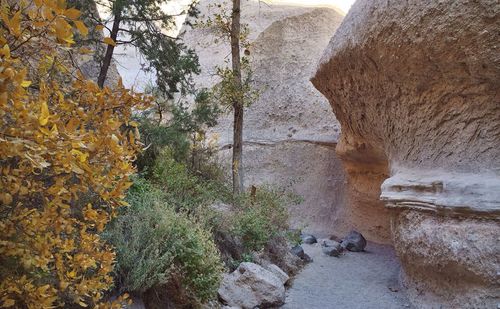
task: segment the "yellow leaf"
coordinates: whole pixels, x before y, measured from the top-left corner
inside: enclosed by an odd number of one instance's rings
[[[42,102],[41,106],[41,110],[39,118],[39,123],[41,126],[45,126],[48,123],[49,115],[50,117],[49,113],[48,106],[46,102]]]
[[[71,163],[71,171],[72,171],[77,174],[81,174],[80,175],[85,173],[85,171],[76,165],[77,164]]]
[[[32,82],[30,81],[24,81],[22,82],[21,83],[21,87],[26,88],[30,86]]]
[[[74,23],[79,32],[84,36],[87,36],[89,31],[88,30],[88,29],[83,22],[79,21],[74,21]]]
[[[16,302],[12,299],[5,299],[2,305],[2,307],[8,308],[9,307],[13,306],[15,303]]]
[[[21,34],[21,11],[18,11],[8,23],[8,26],[11,32],[17,37],[19,37]]]
[[[6,56],[4,57],[6,58],[10,58],[10,48],[8,44],[5,44],[3,48],[0,49],[0,55]]]
[[[10,205],[12,203],[13,199],[11,194],[9,193],[4,193],[3,195],[2,193],[1,200],[4,205]]]
[[[75,20],[79,18],[81,14],[82,13],[78,10],[74,8],[70,8],[70,9],[65,10],[64,15],[71,19],[71,20]]]
[[[58,129],[56,124],[54,124],[50,132],[52,136],[53,135],[57,135],[59,133],[58,130]]]
[[[109,37],[105,37],[103,40],[103,42],[109,45],[116,46],[116,44],[114,40],[113,39]]]
[[[71,154],[75,155],[79,160],[82,163],[86,161],[89,155],[88,153],[84,153],[78,150],[74,149],[72,149],[71,152]]]
[[[73,34],[71,30],[72,29],[70,25],[62,18],[57,18],[55,22],[55,26],[56,36],[59,40],[64,41],[71,44],[74,43],[73,38]]]
[[[54,16],[51,8],[50,10],[50,7],[46,6],[42,6],[41,9],[41,13],[43,18],[47,20],[49,20],[53,19]]]
[[[95,30],[98,31],[102,31],[104,29],[104,25],[96,25]]]
[[[79,53],[82,54],[90,54],[95,53],[90,49],[85,47],[81,47],[79,50]]]
[[[0,94],[0,107],[2,107],[7,104],[8,100],[8,96],[7,92],[2,92],[4,93]]]

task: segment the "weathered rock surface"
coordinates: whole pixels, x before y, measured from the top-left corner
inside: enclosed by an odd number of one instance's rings
[[[290,278],[283,270],[276,265],[274,264],[270,264],[264,267],[266,269],[271,272],[277,277],[280,279],[283,284],[286,284]]]
[[[247,309],[252,309],[256,307],[263,307],[278,306],[283,304],[285,300],[285,291],[284,284],[281,279],[276,276],[273,272],[269,271],[258,265],[253,263],[242,263],[233,273],[225,275],[218,292],[221,299],[230,306],[235,306]]]
[[[403,275],[403,282],[414,296],[414,301],[425,300],[425,305],[429,307],[437,307],[446,304],[454,308],[493,308],[500,303],[500,236],[500,223],[488,220],[465,219],[438,217],[428,213],[405,210],[395,220],[394,239],[399,258],[405,267]]]
[[[293,255],[297,256],[302,259],[305,258],[305,253],[302,246],[298,245],[292,247],[290,251]]]
[[[335,148],[339,133],[339,127],[326,99],[309,83],[309,78],[330,38],[342,20],[342,16],[332,8],[280,6],[278,1],[266,4],[251,0],[242,2],[242,22],[248,24],[250,31],[252,69],[254,73],[254,86],[262,91],[259,100],[245,110],[244,135],[244,176],[246,185],[269,183],[285,186],[291,185],[292,189],[304,198],[304,204],[291,207],[292,226],[304,228],[311,233],[328,235],[333,232],[345,233],[354,226],[339,219],[343,217],[344,197],[344,176],[340,161],[336,159]],[[202,73],[196,80],[197,85],[209,87],[217,83],[214,66],[224,66],[230,52],[227,42],[215,44],[212,29],[186,29],[183,39],[186,44],[196,50],[200,58]],[[211,132],[218,134],[223,162],[229,170],[232,139],[232,113],[219,119],[219,125]],[[213,14],[214,10],[208,6],[218,1],[201,0],[199,6],[202,15]]]
[[[303,243],[308,244],[312,244],[317,243],[317,240],[315,236],[310,234],[301,234],[300,236]]]
[[[336,149],[347,171],[349,212],[364,235],[388,233],[387,224],[392,208],[394,243],[404,268],[404,277],[414,303],[422,307],[470,307],[493,308],[499,303],[500,284],[498,276],[500,249],[500,119],[500,2],[487,0],[473,1],[415,1],[396,2],[359,0],[353,7],[331,41],[312,80],[314,84],[328,99],[342,127],[342,135]]]
[[[355,252],[359,252],[364,251],[365,248],[367,243],[365,239],[361,233],[355,231],[351,231],[346,237],[342,239],[342,243],[341,244],[342,248],[343,248],[349,251]]]
[[[327,255],[332,256],[339,257],[341,254],[343,250],[343,248],[340,243],[337,242],[332,240],[324,240],[322,243],[322,252]]]

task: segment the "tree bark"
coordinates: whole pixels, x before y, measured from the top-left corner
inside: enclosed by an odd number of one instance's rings
[[[99,74],[97,83],[100,88],[103,88],[104,86],[107,75],[112,59],[115,46],[108,44],[101,68]],[[111,39],[116,42],[119,30],[121,19],[121,13],[116,13],[114,19],[113,24],[110,35]]]
[[[244,113],[241,90],[242,88],[241,63],[240,50],[240,28],[241,6],[240,0],[233,0],[231,33],[231,45],[232,67],[234,82],[237,90],[237,94],[232,101],[234,113],[233,132],[233,144],[232,171],[233,193],[235,195],[241,193],[243,190],[243,162],[242,158],[243,120]]]

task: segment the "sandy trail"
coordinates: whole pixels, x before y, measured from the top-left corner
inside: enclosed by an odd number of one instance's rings
[[[347,252],[339,258],[331,257],[323,254],[319,244],[309,245],[302,245],[306,253],[310,255],[314,261],[306,266],[296,277],[287,293],[286,304],[281,308],[290,309],[328,309],[347,308],[351,309],[360,308],[386,309],[397,308],[411,308],[408,301],[398,283],[398,276],[400,267],[392,247],[371,243],[367,243],[366,252]]]

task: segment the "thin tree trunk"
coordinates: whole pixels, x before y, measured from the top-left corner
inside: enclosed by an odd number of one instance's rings
[[[241,5],[240,0],[233,0],[231,33],[231,43],[232,65],[233,74],[235,86],[238,90],[238,94],[234,99],[233,106],[234,112],[233,135],[233,146],[232,169],[233,195],[240,194],[243,190],[243,171],[242,148],[243,116],[244,112],[242,99],[240,91],[242,87],[241,67],[240,48],[240,27]]]
[[[103,88],[104,86],[107,75],[112,59],[114,50],[114,46],[108,44],[101,68],[99,74],[97,83],[100,88]],[[116,13],[114,19],[112,29],[110,34],[110,38],[116,42],[119,30],[121,19],[121,13]]]

